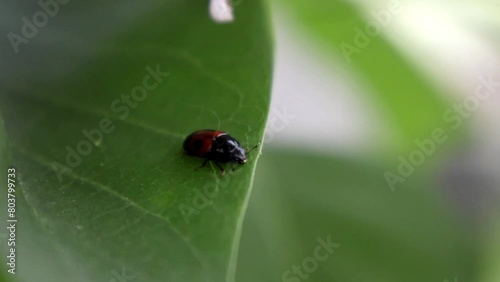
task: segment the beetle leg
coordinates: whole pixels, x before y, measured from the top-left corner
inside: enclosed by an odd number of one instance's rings
[[[216,166],[220,169],[221,173],[221,175],[224,175],[225,173],[225,171],[219,163],[215,162]]]
[[[210,159],[205,159],[201,166],[200,166],[197,168],[195,169],[198,170],[202,168],[206,165],[209,160]]]

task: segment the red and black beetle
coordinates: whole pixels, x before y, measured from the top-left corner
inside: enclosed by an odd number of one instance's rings
[[[203,130],[199,130],[192,133],[184,139],[183,148],[187,154],[206,159],[200,167],[200,168],[206,165],[207,161],[213,161],[221,171],[221,175],[225,173],[224,169],[220,165],[219,163],[229,163],[244,164],[247,160],[246,154],[256,148],[257,146],[248,151],[241,147],[240,143],[234,138],[225,132],[216,130],[205,129]]]

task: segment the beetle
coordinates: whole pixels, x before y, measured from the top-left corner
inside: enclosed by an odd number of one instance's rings
[[[222,175],[224,175],[225,171],[219,163],[227,163],[244,164],[247,160],[246,154],[257,148],[258,144],[249,150],[245,150],[238,141],[227,133],[222,131],[209,129],[205,129],[201,130],[198,130],[187,136],[183,143],[183,150],[189,155],[206,159],[199,168],[204,167],[208,161],[213,161],[220,170]]]

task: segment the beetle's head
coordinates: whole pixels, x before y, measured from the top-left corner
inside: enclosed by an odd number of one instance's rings
[[[242,164],[246,163],[247,159],[246,157],[245,150],[240,147],[236,147],[232,153],[231,154],[231,162],[235,163]]]

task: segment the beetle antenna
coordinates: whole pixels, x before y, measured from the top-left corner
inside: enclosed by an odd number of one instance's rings
[[[249,150],[246,150],[246,153],[249,153],[255,149],[260,145],[260,141],[258,144],[253,147]]]

